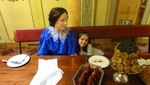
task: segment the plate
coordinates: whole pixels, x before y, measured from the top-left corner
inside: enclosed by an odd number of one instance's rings
[[[12,63],[12,62],[7,62],[7,64],[9,67],[19,67],[25,65],[30,60],[30,56],[28,56],[26,57],[27,54],[20,54],[12,57],[8,61],[22,61],[25,58],[25,60],[23,62],[20,63]],[[26,57],[26,58],[25,57]]]
[[[104,56],[94,55],[95,56],[91,56],[88,60],[89,63],[94,64],[100,66],[102,67],[100,68],[105,68],[109,66],[110,64],[110,63],[109,59]]]

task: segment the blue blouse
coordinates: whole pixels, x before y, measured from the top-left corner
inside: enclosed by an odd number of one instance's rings
[[[57,33],[53,27],[52,26],[47,28],[43,31],[43,32],[40,37],[39,44],[38,55],[74,55],[77,51],[77,37],[75,33],[69,28],[67,28],[61,33]]]

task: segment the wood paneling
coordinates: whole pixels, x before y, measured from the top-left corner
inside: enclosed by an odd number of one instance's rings
[[[140,12],[139,13],[140,9],[139,11],[141,5],[141,1],[143,0],[117,0],[117,4],[116,11],[115,21],[114,25],[120,25],[120,21],[125,20],[131,20],[131,25],[137,25],[138,16]]]

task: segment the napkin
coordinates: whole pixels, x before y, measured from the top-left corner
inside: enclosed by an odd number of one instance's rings
[[[140,66],[146,65],[150,65],[150,59],[146,59],[140,58],[142,59],[138,59],[138,62]]]
[[[58,67],[57,59],[53,59],[49,60],[39,59],[38,62],[38,71],[37,72],[30,83],[30,85],[56,85],[58,82],[62,77],[64,72],[60,69]]]

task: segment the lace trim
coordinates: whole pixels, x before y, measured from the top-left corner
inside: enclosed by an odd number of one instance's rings
[[[54,42],[59,39],[60,39],[60,40],[63,44],[64,40],[68,37],[66,36],[70,34],[69,31],[72,29],[68,28],[67,28],[61,33],[57,33],[54,28],[55,27],[50,26],[52,27],[47,28],[49,29],[48,33],[50,33],[50,37],[52,37],[54,41]]]

